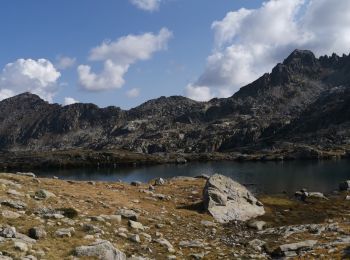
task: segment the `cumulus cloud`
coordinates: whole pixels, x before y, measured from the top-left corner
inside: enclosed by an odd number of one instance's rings
[[[310,49],[317,55],[330,54],[334,52],[339,54],[348,53],[350,49],[350,2],[346,0],[339,0],[336,5],[333,0],[272,0],[264,2],[258,9],[241,9],[227,13],[223,19],[212,23],[215,43],[212,53],[207,59],[205,70],[191,88],[203,87],[204,95],[222,97],[231,95],[241,87],[251,82],[266,72],[270,71],[276,63],[280,62],[295,49]],[[210,88],[210,95],[207,88]]]
[[[185,95],[189,98],[199,101],[205,101],[209,100],[214,97],[211,92],[209,87],[201,86],[194,86],[190,84],[186,87],[185,91]]]
[[[56,66],[57,68],[62,70],[67,69],[75,65],[76,61],[76,58],[69,57],[65,56],[59,56],[58,55],[57,60]]]
[[[136,88],[132,88],[134,89],[131,89],[126,92],[127,97],[131,98],[135,98],[139,96],[140,94],[140,89]]]
[[[139,35],[129,35],[118,39],[112,42],[105,42],[91,50],[89,58],[92,61],[104,61],[103,71],[98,74],[93,72],[89,65],[82,65],[78,66],[79,81],[82,87],[90,91],[97,91],[120,88],[125,84],[124,76],[127,72],[130,66],[138,61],[142,61],[150,59],[155,52],[167,49],[168,40],[172,37],[172,32],[166,28],[162,28],[158,34],[146,33]]]
[[[38,95],[42,98],[52,103],[52,100],[57,88],[57,81],[61,74],[56,69],[51,62],[45,59],[31,60],[33,59],[19,59],[14,62],[7,64],[0,73],[0,100],[25,92],[30,92]]]
[[[130,2],[138,8],[143,10],[151,12],[155,11],[159,9],[161,0],[130,0]]]
[[[75,104],[76,103],[80,103],[79,101],[71,97],[65,97],[64,99],[64,103],[65,107],[67,105]]]

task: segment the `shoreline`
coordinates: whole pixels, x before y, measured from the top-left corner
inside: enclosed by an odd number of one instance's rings
[[[78,247],[91,245],[96,241],[108,241],[109,245],[123,252],[129,257],[144,257],[139,259],[231,259],[241,258],[246,259],[271,259],[281,256],[289,256],[295,259],[302,257],[306,259],[327,257],[331,259],[340,259],[346,255],[346,249],[350,240],[350,204],[346,199],[349,192],[340,192],[327,195],[326,199],[319,196],[308,196],[303,200],[283,194],[277,195],[263,195],[256,197],[264,204],[265,214],[248,222],[233,221],[225,224],[220,224],[202,208],[202,193],[207,180],[184,177],[173,178],[153,187],[154,182],[133,184],[113,182],[69,181],[45,178],[39,178],[3,173],[0,177],[0,196],[2,203],[0,218],[1,222],[0,228],[9,227],[16,229],[18,238],[6,238],[0,244],[0,251],[3,255],[17,259],[22,256],[30,254],[40,259],[72,259]],[[115,214],[123,209],[135,211],[138,216],[135,223]],[[38,232],[44,230],[45,234],[36,239],[28,238],[29,232],[35,226]],[[20,251],[17,247],[19,242],[26,244]],[[21,209],[14,208],[22,204]]]
[[[72,150],[48,151],[40,151],[36,152],[22,151],[12,152],[4,151],[0,152],[0,169],[7,170],[29,170],[42,168],[43,169],[63,169],[86,168],[115,168],[121,166],[125,167],[130,166],[141,166],[167,164],[184,164],[188,162],[208,162],[221,161],[252,162],[287,161],[324,160],[337,160],[350,158],[349,154],[345,150],[317,151],[313,149],[308,149],[300,151],[296,151],[265,153],[260,152],[246,153],[235,152],[225,153],[207,153],[199,154],[177,153],[149,154],[136,153],[124,150],[100,150],[78,149],[70,149]]]

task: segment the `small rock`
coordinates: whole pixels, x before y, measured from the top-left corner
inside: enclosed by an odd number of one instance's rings
[[[134,229],[140,230],[144,230],[144,225],[143,227],[142,223],[130,220],[129,219],[128,224],[129,226]]]
[[[134,221],[138,221],[137,220],[139,216],[140,215],[133,210],[127,209],[119,209],[116,213],[117,215],[121,215],[121,217],[125,219],[129,219]]]
[[[56,236],[59,237],[71,237],[72,235],[75,231],[76,230],[72,227],[68,228],[64,228],[58,229],[55,233]]]
[[[264,221],[249,221],[247,224],[248,227],[255,229],[259,231],[263,230],[266,225],[266,222]]]
[[[156,180],[155,178],[154,185],[157,186],[163,185],[167,182],[162,178],[157,178]]]
[[[167,240],[163,238],[160,238],[155,240],[153,240],[161,245],[166,247],[169,253],[174,253],[175,251],[175,250],[172,244]]]
[[[199,248],[204,248],[205,246],[203,242],[199,240],[192,240],[190,241],[180,241],[179,244],[180,247]]]
[[[130,236],[129,239],[134,242],[139,243],[141,242],[140,238],[138,234],[134,234]]]
[[[34,227],[30,228],[28,232],[29,236],[30,237],[37,240],[40,239],[44,238],[48,235],[47,234],[44,228],[42,227]]]
[[[24,176],[29,177],[36,178],[36,175],[34,173],[30,172],[17,172],[16,175]]]
[[[49,191],[42,189],[40,190],[39,190],[35,193],[35,197],[41,199],[46,199],[51,197],[55,197],[57,196],[53,193]]]

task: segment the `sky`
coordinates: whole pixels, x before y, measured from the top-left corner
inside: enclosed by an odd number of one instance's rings
[[[182,95],[200,101],[205,101],[215,97],[229,97],[241,87],[255,80],[285,58],[295,49],[310,49],[318,56],[335,53],[342,55],[350,52],[350,0],[344,0],[145,0],[62,0],[58,1],[36,0],[27,1],[17,0],[2,0],[0,11],[0,100],[28,91],[36,94],[49,102],[67,105],[79,102],[94,103],[102,107],[112,105],[128,109],[148,100],[161,96]]]

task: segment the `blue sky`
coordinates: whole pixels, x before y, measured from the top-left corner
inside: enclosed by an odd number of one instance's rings
[[[273,64],[281,60],[292,50],[297,47],[306,47],[312,49],[318,54],[337,52],[347,52],[348,40],[344,38],[339,44],[329,43],[320,44],[322,37],[316,31],[324,29],[316,26],[315,18],[325,8],[338,17],[337,8],[330,9],[327,5],[332,3],[342,10],[344,20],[349,14],[349,4],[344,0],[335,5],[333,1],[318,0],[318,4],[300,0],[271,0],[267,2],[251,0],[139,0],[155,2],[160,5],[153,11],[142,9],[130,0],[62,0],[58,1],[36,0],[29,1],[15,0],[3,0],[1,4],[0,13],[1,33],[0,58],[0,89],[4,98],[25,90],[33,91],[52,102],[64,103],[67,97],[83,102],[91,102],[103,107],[113,105],[128,108],[135,106],[149,99],[165,95],[185,95],[198,100],[205,100],[215,96],[231,96],[241,85],[249,82],[264,72],[270,70]],[[120,63],[120,55],[131,42],[123,45],[116,55],[111,43],[117,43],[119,38],[131,35],[140,37],[148,32],[151,40],[158,39],[162,45],[147,50],[149,55],[145,58],[135,54],[131,61]],[[78,71],[79,66],[89,66],[91,70],[87,76],[104,72],[104,63],[110,59],[114,65],[123,67],[123,72],[118,79],[123,81],[105,89],[91,88],[98,81],[90,79],[90,87],[82,83]],[[91,49],[101,46],[105,40],[110,50],[96,58],[91,58]],[[292,37],[286,36],[280,28],[271,28],[271,24],[283,24],[286,33],[291,32]],[[266,19],[272,12],[280,13],[278,8],[287,12],[276,18]],[[69,66],[63,66],[59,64],[62,57],[69,57]],[[342,32],[348,27],[330,28],[330,33]],[[298,40],[306,32],[315,33],[315,38],[306,35],[304,41]],[[160,39],[160,31],[163,27],[170,34]],[[269,55],[257,55],[257,50],[261,50],[262,46]],[[261,33],[267,30],[266,37],[272,38],[273,42],[266,41]],[[112,75],[104,73],[99,77],[104,85],[103,77]],[[260,46],[252,46],[251,42],[261,42]],[[231,31],[238,24],[240,29]],[[243,7],[247,12],[237,11]],[[22,74],[29,69],[31,74]],[[305,7],[309,10],[305,16]],[[107,56],[114,54],[112,59]],[[344,25],[349,25],[347,19]],[[47,62],[52,63],[52,69]],[[28,59],[34,60],[29,64]],[[49,95],[46,88],[50,88]]]

